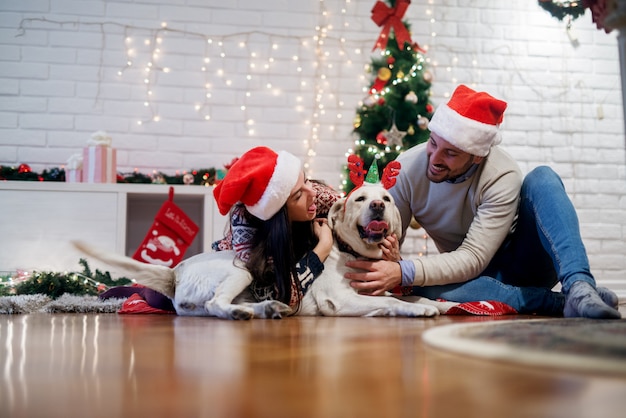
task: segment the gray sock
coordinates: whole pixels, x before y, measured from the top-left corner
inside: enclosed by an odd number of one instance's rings
[[[619,299],[615,293],[609,289],[604,287],[597,287],[597,292],[603,301],[608,305],[613,308],[617,310],[619,309]]]
[[[598,291],[588,283],[583,281],[577,281],[571,287],[566,295],[564,314],[565,317],[582,317],[600,319],[620,319],[621,315],[618,310],[608,305],[600,295]],[[602,292],[608,298],[608,293],[603,290]]]

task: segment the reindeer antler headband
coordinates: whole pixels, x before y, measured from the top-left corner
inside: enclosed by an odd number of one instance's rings
[[[380,182],[383,186],[387,190],[394,186],[401,167],[401,164],[397,161],[392,161],[384,168],[381,179],[379,180],[377,161],[375,159],[367,172],[364,167],[364,162],[358,155],[352,154],[348,158],[348,166],[350,179],[356,187],[355,189],[362,186],[364,182],[375,184]]]

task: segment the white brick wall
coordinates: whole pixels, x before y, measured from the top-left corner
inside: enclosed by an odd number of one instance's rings
[[[36,171],[63,165],[71,154],[78,152],[94,130],[108,130],[118,151],[119,171],[171,171],[220,166],[253,145],[263,144],[292,151],[310,163],[310,174],[338,186],[345,152],[351,145],[351,124],[369,77],[364,70],[379,30],[369,18],[374,0],[325,0],[321,1],[243,0],[232,2],[209,0],[124,0],[114,1],[25,0],[0,4],[0,165],[28,164]],[[526,171],[540,164],[548,164],[561,174],[581,218],[581,229],[597,279],[626,296],[626,177],[624,127],[616,34],[596,30],[588,14],[573,22],[574,46],[561,23],[530,1],[413,0],[404,19],[410,23],[414,40],[429,47],[427,57],[434,77],[432,103],[441,104],[458,83],[467,83],[509,102],[504,125],[504,145]],[[423,232],[415,231],[403,250],[413,253],[424,252]],[[317,24],[327,30],[319,55],[315,53]],[[151,73],[143,71],[159,47]],[[130,48],[134,65],[125,69]],[[138,124],[158,115],[161,121]],[[318,88],[323,89],[319,101],[315,98]],[[318,123],[318,141],[312,136]],[[211,98],[205,100],[208,82]]]

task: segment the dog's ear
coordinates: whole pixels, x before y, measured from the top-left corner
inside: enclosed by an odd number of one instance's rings
[[[331,207],[328,214],[328,224],[331,229],[334,229],[334,225],[338,222],[343,222],[345,203],[346,199],[343,198],[336,201]]]

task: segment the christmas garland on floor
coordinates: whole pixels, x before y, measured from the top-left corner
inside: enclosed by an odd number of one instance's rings
[[[130,284],[133,282],[125,277],[113,279],[108,271],[104,273],[97,269],[93,273],[86,260],[81,258],[78,263],[83,267],[81,272],[27,272],[19,271],[14,274],[5,274],[0,277],[0,296],[21,295],[45,295],[55,300],[65,294],[95,296],[114,286],[121,286]]]
[[[118,312],[126,298],[110,298],[103,301],[97,296],[112,287],[132,284],[131,280],[124,278],[113,279],[109,272],[92,271],[85,259],[80,259],[79,263],[82,267],[82,271],[65,273],[53,272],[29,272],[21,271],[11,274],[0,274],[0,314],[27,314],[40,312],[49,313],[113,313]]]

